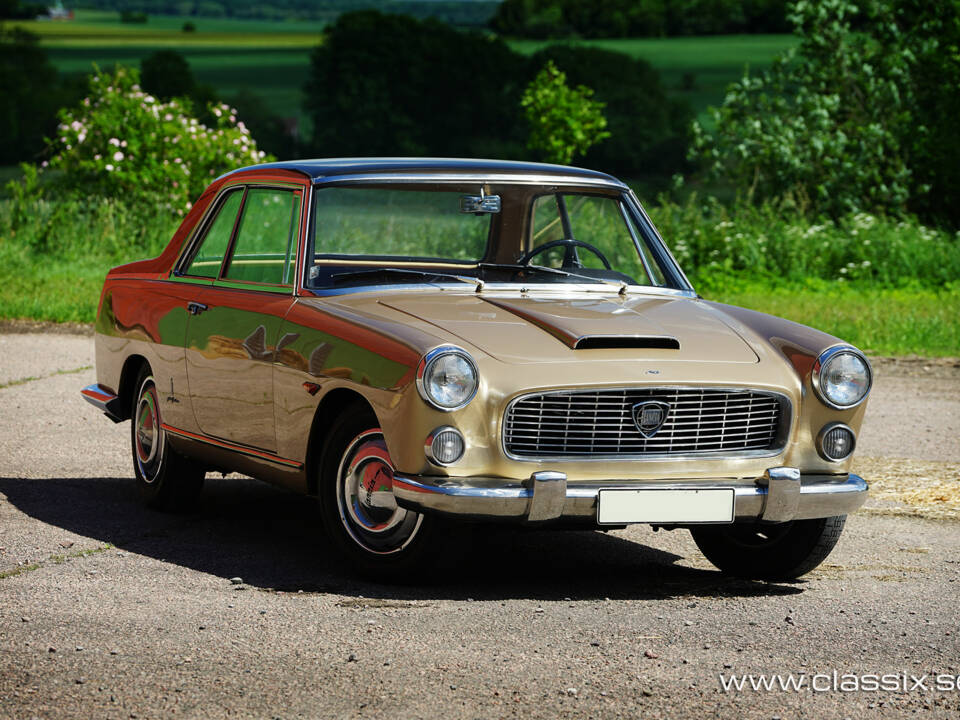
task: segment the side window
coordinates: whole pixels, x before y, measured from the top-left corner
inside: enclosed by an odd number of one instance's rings
[[[200,246],[186,270],[187,275],[199,277],[214,278],[218,277],[221,265],[227,250],[243,194],[242,189],[233,191],[227,196],[201,242]]]
[[[278,285],[292,284],[295,264],[300,214],[300,193],[288,190],[269,188],[249,188],[245,202],[237,235],[227,269],[224,275],[225,279]]]

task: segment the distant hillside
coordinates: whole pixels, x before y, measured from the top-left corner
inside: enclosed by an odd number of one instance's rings
[[[402,13],[420,18],[434,17],[454,25],[473,26],[485,26],[496,12],[501,0],[229,0],[77,0],[65,3],[75,8],[85,8],[152,15],[168,15],[261,20],[332,20],[344,12],[365,9],[376,9],[386,13]]]

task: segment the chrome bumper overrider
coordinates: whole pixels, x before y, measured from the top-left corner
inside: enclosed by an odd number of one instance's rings
[[[103,412],[109,418],[115,422],[120,422],[125,419],[123,412],[121,399],[109,389],[96,383],[85,387],[80,391],[83,398]]]
[[[857,509],[865,502],[868,489],[866,482],[857,475],[803,475],[795,468],[770,468],[760,479],[720,479],[677,481],[643,481],[617,480],[569,483],[564,473],[556,472],[537,472],[524,482],[496,478],[450,478],[394,475],[393,492],[399,505],[411,510],[463,517],[534,522],[558,519],[596,518],[599,490],[688,489],[734,488],[735,497],[734,518],[778,522],[844,515]]]

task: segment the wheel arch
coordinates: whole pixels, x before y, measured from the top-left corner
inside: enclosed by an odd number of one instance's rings
[[[318,490],[318,469],[322,460],[324,442],[331,428],[339,417],[350,407],[362,404],[376,418],[376,413],[371,403],[360,393],[350,388],[344,387],[338,387],[325,394],[321,400],[315,412],[310,432],[305,465],[305,469],[307,476],[307,490],[309,494],[316,494]]]
[[[143,355],[133,354],[126,359],[121,371],[117,392],[119,398],[121,398],[122,419],[129,419],[134,396],[138,389],[135,387],[138,376],[144,367],[150,368],[149,362]]]

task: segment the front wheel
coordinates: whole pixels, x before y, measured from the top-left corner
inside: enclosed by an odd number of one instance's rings
[[[348,409],[336,424],[327,440],[321,461],[319,485],[320,510],[326,531],[344,558],[353,568],[377,580],[397,580],[419,573],[436,554],[434,538],[436,519],[397,506],[392,489],[394,467],[376,418],[365,406],[357,405]]]
[[[136,386],[138,390],[134,400],[131,415],[131,440],[134,470],[138,488],[142,498],[149,507],[162,510],[179,511],[191,509],[195,504],[202,488],[205,473],[204,469],[181,455],[169,446],[161,418],[159,394],[149,369],[145,367],[140,373]]]
[[[827,518],[791,521],[783,523],[767,524],[755,522],[738,522],[731,525],[707,525],[690,528],[693,539],[706,558],[723,572],[740,577],[768,580],[792,580],[814,569],[827,557],[837,543],[847,516],[836,516]]]

